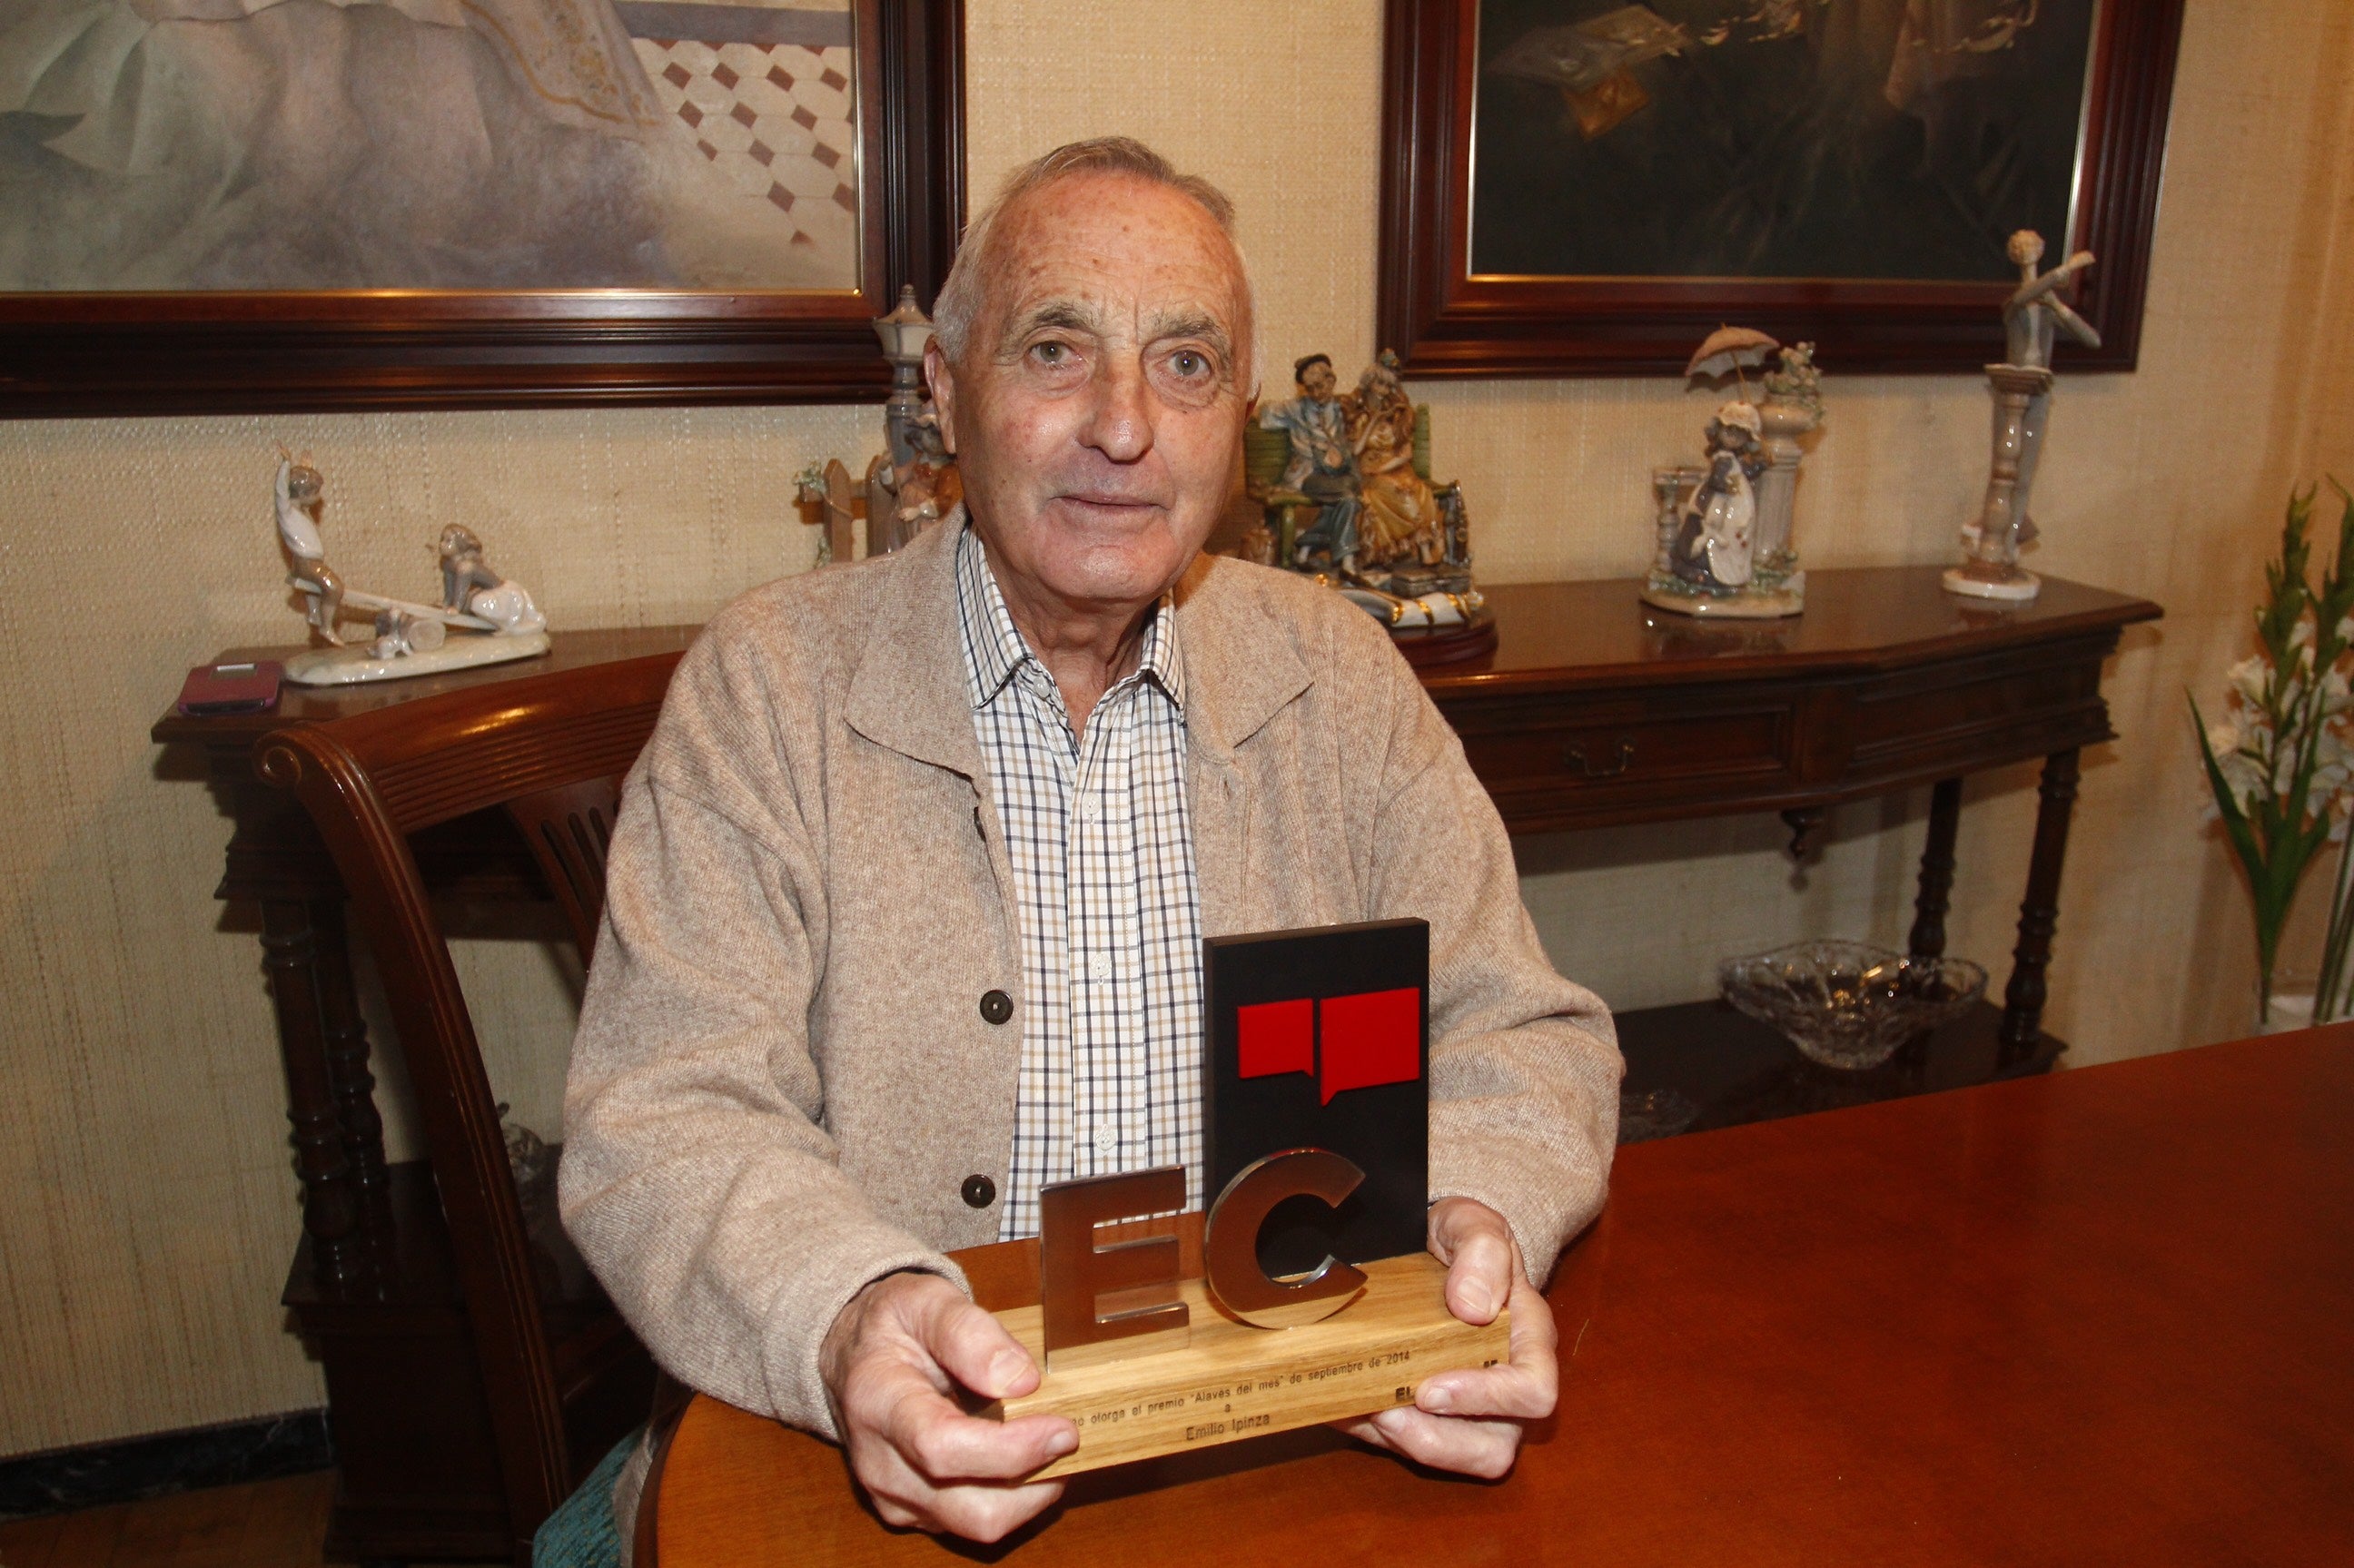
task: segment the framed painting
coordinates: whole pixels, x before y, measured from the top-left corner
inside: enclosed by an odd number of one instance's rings
[[[33,0],[0,10],[0,414],[17,417],[275,410],[881,399],[890,378],[870,323],[909,284],[928,304],[944,277],[962,218],[961,0]]]
[[[2183,0],[1387,0],[1378,328],[1411,376],[1497,376],[1673,372],[1705,334],[1726,323],[1817,344],[1819,362],[1837,370],[1976,371],[2003,349],[1999,306],[2020,278],[2006,243],[2020,228],[2041,234],[2054,263],[2076,249],[2096,254],[2074,305],[2101,333],[2102,346],[2062,351],[2068,368],[2131,370],[2136,359]]]

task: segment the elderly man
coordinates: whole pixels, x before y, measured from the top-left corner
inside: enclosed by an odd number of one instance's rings
[[[1430,1379],[1418,1403],[1352,1425],[1358,1436],[1434,1466],[1495,1477],[1555,1397],[1553,1323],[1532,1287],[1603,1200],[1620,1066],[1603,1006],[1549,968],[1519,899],[1510,843],[1458,743],[1379,628],[1335,593],[1287,574],[1201,554],[1235,482],[1255,365],[1253,304],[1225,197],[1130,141],[1067,146],[1019,171],[969,234],[940,299],[928,372],[969,508],[889,556],[769,585],[722,610],[678,669],[659,728],[629,780],[567,1102],[564,1215],[613,1298],[663,1364],[699,1389],[840,1440],[883,1519],[993,1541],[1052,1503],[1060,1488],[1023,1478],[1078,1442],[1059,1417],[992,1424],[962,1414],[953,1393],[1020,1394],[1040,1375],[1018,1344],[967,1298],[945,1249],[1032,1234],[1048,1181],[1177,1162],[1200,1203],[1201,938],[1219,934],[1417,915],[1431,925],[1430,1247],[1448,1266],[1447,1305],[1469,1322],[1513,1307],[1510,1362]]]

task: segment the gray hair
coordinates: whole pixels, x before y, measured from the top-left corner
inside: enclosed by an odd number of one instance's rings
[[[1066,143],[1011,171],[993,201],[968,227],[933,309],[935,334],[943,354],[954,365],[962,362],[995,260],[991,254],[994,231],[1003,214],[1023,197],[1065,178],[1089,174],[1128,175],[1190,198],[1212,218],[1235,250],[1243,279],[1245,302],[1251,310],[1256,339],[1257,313],[1249,273],[1235,235],[1235,208],[1232,200],[1204,176],[1180,174],[1167,159],[1138,140],[1119,135]],[[1259,361],[1256,340],[1247,345],[1255,374]]]

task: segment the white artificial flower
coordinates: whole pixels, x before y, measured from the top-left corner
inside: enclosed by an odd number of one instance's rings
[[[2247,810],[2252,810],[2263,795],[2264,772],[2260,760],[2244,748],[2218,756],[2218,765],[2231,795]]]
[[[2249,704],[2261,705],[2271,667],[2264,655],[2257,653],[2232,666],[2226,678],[2233,692]]]
[[[2296,758],[2293,748],[2284,748],[2275,761],[2273,778],[2273,792],[2277,797],[2285,798],[2291,791],[2295,785]]]
[[[2320,810],[2335,805],[2347,795],[2349,778],[2354,778],[2354,751],[2350,751],[2344,740],[2331,730],[2325,727],[2317,736],[2315,748],[2315,768],[2310,792],[2314,810]]]
[[[2333,668],[2323,676],[2320,688],[2322,712],[2325,716],[2341,714],[2347,711],[2350,702],[2354,702],[2354,694],[2349,694],[2349,687],[2346,677]]]

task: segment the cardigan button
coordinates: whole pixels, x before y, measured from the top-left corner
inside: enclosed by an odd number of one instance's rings
[[[996,1192],[993,1181],[988,1175],[976,1173],[965,1179],[961,1187],[961,1197],[967,1205],[976,1210],[986,1209],[995,1201]]]
[[[985,1021],[993,1025],[1002,1025],[1013,1015],[1013,1002],[1003,990],[991,989],[981,997],[979,1006],[981,1014]]]

